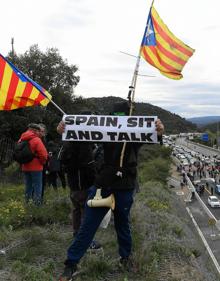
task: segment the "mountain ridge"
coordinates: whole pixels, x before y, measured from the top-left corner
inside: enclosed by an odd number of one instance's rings
[[[197,130],[197,126],[184,118],[183,118],[176,114],[168,111],[157,106],[153,105],[149,103],[139,102],[135,103],[134,115],[157,116],[161,119],[165,126],[165,134],[177,134],[181,132],[192,132]],[[127,101],[124,99],[119,97],[109,96],[110,97],[94,98],[86,98],[87,106],[94,111],[98,111],[99,114],[107,114],[112,112],[113,104],[122,101]]]
[[[219,122],[220,120],[220,116],[202,116],[200,117],[195,117],[185,119],[200,127],[206,125],[213,123]]]

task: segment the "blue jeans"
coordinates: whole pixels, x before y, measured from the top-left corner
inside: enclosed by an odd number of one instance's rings
[[[114,194],[116,203],[114,212],[113,210],[115,229],[117,234],[117,238],[119,247],[119,255],[123,258],[128,257],[131,252],[132,241],[131,237],[129,217],[130,210],[133,202],[133,190],[128,190],[124,191],[120,190],[102,190],[102,194],[103,198],[108,197],[112,193]],[[74,264],[78,263],[85,253],[89,247],[102,220],[110,208],[106,207],[88,207],[86,203],[84,217],[78,233],[69,248],[67,252],[67,257],[66,264]],[[93,198],[96,192],[96,187],[90,187],[88,198],[89,199]]]
[[[25,198],[26,202],[27,202],[32,199],[36,205],[40,205],[42,202],[42,171],[27,171],[29,172],[24,172],[25,182]]]

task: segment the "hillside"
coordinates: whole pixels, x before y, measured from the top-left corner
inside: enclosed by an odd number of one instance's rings
[[[133,242],[133,258],[136,270],[124,271],[118,265],[118,252],[113,219],[107,229],[99,229],[96,238],[103,246],[104,252],[94,253],[88,252],[81,262],[82,273],[74,281],[181,281],[218,281],[213,267],[193,225],[190,218],[186,212],[185,205],[180,196],[166,185],[166,179],[169,174],[170,160],[170,150],[161,146],[143,146],[140,156],[139,174],[140,184],[140,192],[136,194],[131,214],[131,226]],[[0,250],[5,249],[6,255],[0,255],[0,281],[57,281],[62,270],[67,248],[72,239],[69,192],[60,188],[55,192],[50,188],[46,189],[44,206],[36,207],[32,204],[28,205],[23,205],[23,185],[16,186],[0,184]]]
[[[187,121],[189,121],[193,123],[194,124],[195,124],[200,127],[213,123],[219,122],[220,120],[220,116],[201,116],[203,117],[198,117],[188,118]]]
[[[217,130],[218,130],[220,129],[219,125],[220,126],[218,123],[209,123],[211,124],[207,124],[200,127],[200,130],[206,132],[204,131],[209,131],[215,134],[217,134]]]
[[[161,119],[165,126],[165,133],[168,134],[174,134],[182,132],[191,132],[196,130],[196,125],[195,125],[183,118],[178,115],[172,113],[161,108],[148,103],[135,103],[135,113],[133,114],[140,115],[145,115],[149,116],[152,115],[157,116]],[[115,102],[121,101],[125,101],[126,100],[118,97],[109,96],[111,97],[95,98],[90,98],[86,99],[89,107],[94,110],[99,112],[99,114],[106,114],[111,112],[112,111],[112,107]]]

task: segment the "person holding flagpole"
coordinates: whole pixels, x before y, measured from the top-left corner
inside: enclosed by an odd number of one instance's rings
[[[115,199],[114,219],[119,247],[120,263],[125,266],[129,267],[132,245],[129,221],[130,210],[133,202],[133,193],[136,183],[137,175],[136,171],[140,144],[132,143],[119,143],[104,143],[104,163],[103,168],[95,181],[94,185],[90,190],[89,199],[93,198],[97,193],[97,188],[101,190],[101,195],[105,198],[112,194]],[[143,38],[140,46],[136,64],[128,96],[129,104],[130,108],[124,104],[117,105],[113,114],[119,114],[132,115],[134,106],[134,98],[139,67],[141,56],[150,64],[159,70],[161,74],[168,78],[178,80],[182,78],[182,70],[187,61],[193,55],[194,50],[188,46],[175,36],[162,21],[153,5],[155,1],[152,1]],[[60,278],[60,281],[72,280],[74,275],[77,270],[77,265],[85,253],[91,242],[93,237],[108,209],[107,207],[92,208],[86,205],[84,220],[76,237],[68,249],[67,254],[64,271]],[[158,118],[156,124],[156,130],[160,138],[164,130],[164,126]],[[61,122],[57,128],[60,133],[64,132],[65,124]]]
[[[121,150],[122,152],[123,143],[113,142],[107,143],[103,143],[104,153],[104,163],[99,173],[96,177],[94,185],[89,190],[87,200],[93,199],[96,195],[97,189],[101,189],[101,197],[106,198],[113,193],[115,200],[115,207],[113,211],[115,228],[117,235],[118,245],[118,249],[120,257],[120,264],[127,269],[132,266],[132,260],[131,256],[132,250],[132,241],[130,229],[130,212],[133,202],[133,197],[137,184],[137,174],[138,152],[141,146],[141,143],[127,143],[124,152],[123,166],[120,168]],[[83,221],[77,234],[67,251],[67,257],[64,270],[59,280],[62,281],[72,280],[72,278],[77,272],[77,265],[88,249],[101,222],[109,209],[107,206],[102,206],[95,208],[86,205],[85,208]],[[112,114],[117,115],[129,115],[129,106],[128,102],[115,103]],[[164,130],[164,126],[158,118],[156,124],[156,129],[159,137],[161,136]],[[57,128],[58,133],[63,133],[65,129],[65,125],[63,121],[61,121]],[[117,174],[120,169],[121,175]]]

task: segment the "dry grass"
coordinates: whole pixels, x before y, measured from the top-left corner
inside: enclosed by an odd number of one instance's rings
[[[183,205],[163,182],[151,178],[141,185],[141,192],[136,195],[131,214],[131,219],[133,243],[133,258],[137,272],[124,272],[118,266],[118,252],[113,219],[106,230],[100,229],[95,238],[102,243],[104,251],[96,254],[88,252],[82,260],[81,265],[83,273],[77,277],[76,281],[150,281],[218,281],[215,275],[209,274],[210,268],[207,268],[207,256],[203,254],[203,249],[194,231]],[[62,270],[67,248],[72,239],[71,224],[69,216],[69,205],[68,192],[61,190],[58,195],[51,190],[45,195],[49,203],[42,206],[39,213],[33,208],[32,220],[15,227],[10,224],[1,224],[0,241],[0,248],[7,248],[6,256],[0,256],[0,281],[14,280],[19,281],[56,281]],[[0,188],[5,200],[0,200],[0,206],[8,207],[6,203],[11,194],[14,199],[22,201],[23,188],[15,186]],[[144,163],[141,167],[141,174],[145,175],[148,163]],[[169,160],[167,160],[167,174],[169,169]],[[162,176],[157,173],[157,179]],[[162,174],[166,173],[163,167]],[[146,162],[146,156],[142,160]],[[155,163],[160,162],[158,158]],[[13,194],[15,190],[16,198]],[[158,150],[157,156],[160,157]]]

